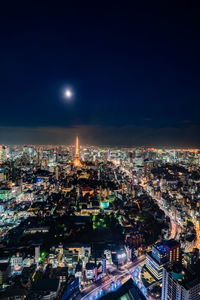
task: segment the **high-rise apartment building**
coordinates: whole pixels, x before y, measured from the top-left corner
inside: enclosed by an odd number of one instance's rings
[[[169,264],[163,268],[162,289],[162,300],[199,300],[200,298],[200,275],[199,271],[197,272],[191,270],[185,269],[182,265],[175,263],[176,264],[171,263]]]

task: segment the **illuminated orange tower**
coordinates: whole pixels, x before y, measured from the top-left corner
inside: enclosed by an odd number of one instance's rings
[[[77,166],[82,166],[82,165],[79,158],[79,139],[77,135],[76,139],[75,150],[75,155],[74,166],[79,167]]]

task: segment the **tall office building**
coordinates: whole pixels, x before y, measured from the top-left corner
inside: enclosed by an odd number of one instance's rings
[[[180,244],[176,241],[172,239],[167,241],[159,242],[152,246],[152,251],[148,252],[146,255],[146,267],[151,274],[156,280],[160,280],[162,279],[163,269],[164,265],[168,262],[179,262],[180,260]]]
[[[150,178],[151,174],[151,170],[153,169],[153,161],[147,160],[147,158],[144,162],[144,176],[148,178]]]
[[[131,163],[133,162],[133,153],[132,152],[128,152],[128,162]]]
[[[55,168],[55,176],[56,180],[59,180],[59,167],[57,165]]]
[[[200,275],[199,271],[190,270],[186,269],[181,265],[176,263],[175,264],[171,263],[169,264],[163,268],[162,289],[162,300],[199,300],[200,298]]]
[[[0,163],[3,163],[7,161],[7,147],[2,145],[0,147]]]
[[[35,262],[38,263],[39,262],[40,254],[40,246],[39,245],[35,247]]]

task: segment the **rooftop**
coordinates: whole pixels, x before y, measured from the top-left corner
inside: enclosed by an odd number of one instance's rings
[[[178,263],[173,264],[169,263],[165,268],[167,271],[167,272],[171,274],[172,278],[185,288],[187,290],[191,289],[193,287],[199,283],[200,283],[200,263],[199,261],[196,267],[195,265],[195,269],[187,269],[182,265]]]
[[[34,286],[34,290],[39,291],[57,291],[59,286],[59,279],[42,279],[38,280]]]

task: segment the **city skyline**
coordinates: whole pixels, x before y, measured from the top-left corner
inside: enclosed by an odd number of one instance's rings
[[[18,297],[20,293],[24,299],[34,296],[34,300],[50,297],[65,300],[70,296],[78,300],[103,299],[113,293],[113,299],[119,299],[119,293],[137,293],[143,300],[168,300],[166,299],[178,300],[180,288],[184,295],[183,300],[199,299],[200,285],[200,254],[200,237],[199,233],[200,223],[200,151],[196,149],[161,149],[138,147],[132,148],[84,146],[77,136],[73,136],[73,145],[20,145],[10,146],[0,145],[0,269],[0,299],[6,300],[9,294]],[[170,288],[173,284],[173,294]]]
[[[174,129],[170,128],[156,129],[157,135],[152,128],[147,128],[134,126],[122,127],[110,127],[106,129],[96,126],[92,127],[86,126],[82,127],[63,128],[55,127],[14,127],[16,128],[8,127],[0,127],[0,136],[1,144],[8,145],[52,145],[69,145],[74,143],[74,136],[79,135],[83,145],[105,146],[116,147],[153,147],[160,148],[158,147],[181,148],[199,148],[199,143],[196,138],[198,135],[199,129],[195,127],[191,127],[191,129],[186,129],[185,131],[179,128]],[[191,135],[190,130],[193,130],[195,137]]]

